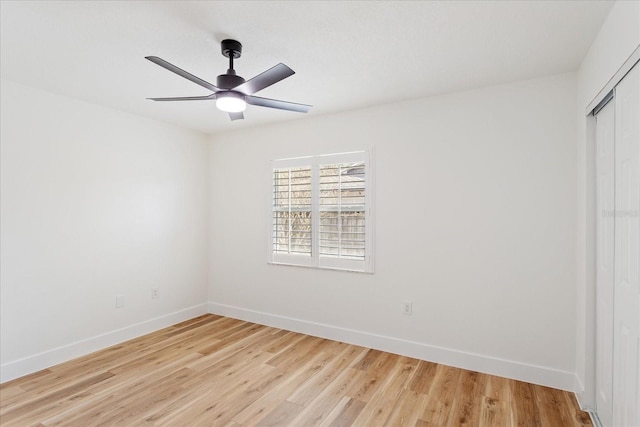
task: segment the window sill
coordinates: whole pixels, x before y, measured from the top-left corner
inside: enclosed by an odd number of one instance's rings
[[[311,269],[321,270],[338,271],[342,272],[355,273],[374,274],[373,269],[369,270],[359,269],[343,268],[335,266],[320,266],[310,265],[296,264],[284,262],[268,261],[267,264],[272,265],[284,266],[304,268]]]

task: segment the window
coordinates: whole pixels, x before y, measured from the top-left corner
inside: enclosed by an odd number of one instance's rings
[[[272,263],[367,272],[373,272],[372,253],[372,222],[371,201],[373,192],[369,152],[350,153],[277,160],[273,161],[272,174],[272,189],[273,193],[271,210],[270,261]]]

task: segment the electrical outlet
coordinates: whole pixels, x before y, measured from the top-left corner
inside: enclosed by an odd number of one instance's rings
[[[159,289],[157,288],[152,288],[151,291],[151,298],[154,299],[158,299],[159,297]]]
[[[403,314],[406,315],[412,315],[412,302],[410,301],[405,301],[403,304]]]
[[[120,294],[116,295],[116,308],[123,308],[125,304],[125,299],[124,295]]]

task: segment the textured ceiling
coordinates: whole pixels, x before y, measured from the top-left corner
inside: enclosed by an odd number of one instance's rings
[[[159,103],[144,99],[148,97],[207,95],[208,91],[144,59],[154,54],[214,84],[216,76],[226,71],[228,60],[221,55],[219,41],[233,37],[243,44],[243,56],[234,63],[237,73],[248,79],[281,61],[295,70],[296,74],[256,94],[261,96],[315,105],[308,115],[316,115],[576,70],[613,4],[609,1],[425,1],[400,2],[298,1],[129,1],[1,1],[0,6],[1,77],[41,89],[209,133],[301,118],[304,114],[248,106],[244,121],[232,122],[209,101]]]

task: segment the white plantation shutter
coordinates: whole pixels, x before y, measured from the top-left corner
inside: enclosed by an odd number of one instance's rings
[[[280,160],[273,161],[271,222],[270,263],[369,272],[373,272],[372,253],[372,180],[368,151]]]
[[[352,259],[365,260],[366,212],[365,165],[363,161],[358,163],[345,163],[326,165],[320,165],[319,174],[320,229],[319,234],[319,255]]]
[[[311,199],[311,168],[307,167],[300,168],[274,169],[273,198],[274,203],[272,212],[273,216],[272,221],[273,227],[272,240],[274,252],[279,253],[298,254],[311,256],[312,248],[311,213],[312,208]]]

